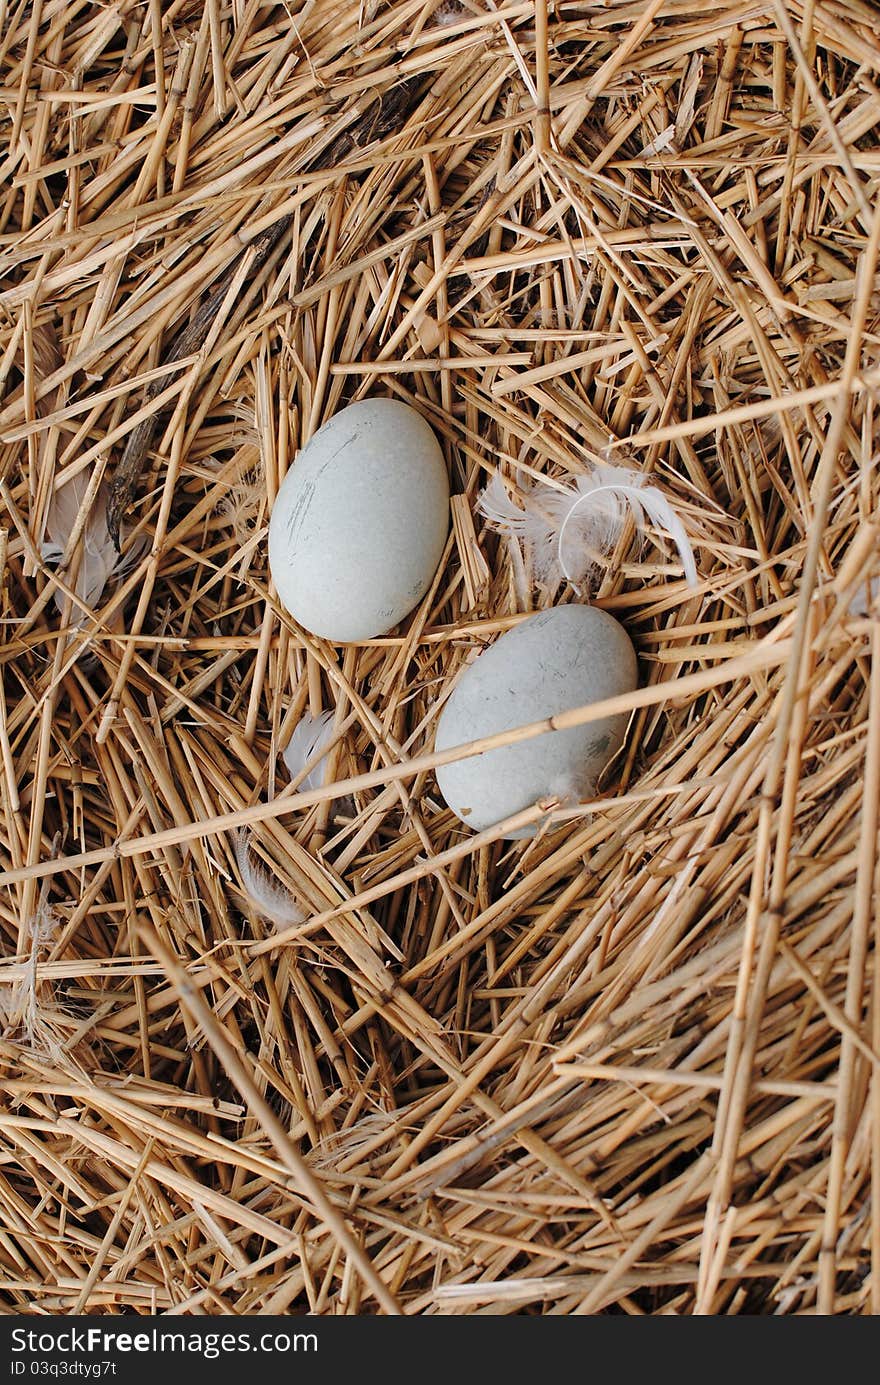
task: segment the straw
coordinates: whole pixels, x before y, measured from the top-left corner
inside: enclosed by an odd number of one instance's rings
[[[0,921],[0,1296],[6,1312],[32,1314],[869,1314],[880,1310],[880,974],[876,913],[880,731],[877,369],[880,38],[871,7],[669,1],[580,7],[535,0],[391,0],[378,4],[160,6],[8,6],[0,39]],[[441,440],[453,490],[448,546],[429,593],[401,627],[357,646],[335,647],[297,627],[278,602],[267,566],[267,519],[284,476],[319,425],[349,403],[377,393],[412,404]],[[463,666],[531,612],[573,594],[541,587],[524,548],[483,521],[476,500],[494,477],[515,507],[540,486],[573,493],[600,461],[632,469],[665,496],[693,542],[698,583],[687,582],[671,545],[642,545],[626,525],[595,571],[590,598],[623,622],[641,657],[637,692],[439,753],[436,720]],[[444,807],[437,766],[613,712],[630,715],[626,744],[588,803],[540,802],[477,834]],[[83,536],[107,503],[124,558],[92,601],[78,581]],[[242,827],[253,862],[303,914],[281,930],[244,900],[235,843]],[[328,727],[327,773],[289,781],[279,759],[305,717]],[[78,510],[48,557],[63,488]]]

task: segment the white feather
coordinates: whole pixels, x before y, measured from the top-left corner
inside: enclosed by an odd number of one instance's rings
[[[297,780],[309,764],[314,761],[308,773],[298,786],[301,791],[318,789],[326,785],[329,766],[327,751],[334,734],[333,724],[334,712],[323,712],[316,717],[307,713],[302,716],[282,754],[282,758],[293,780]]]
[[[649,525],[666,532],[676,545],[688,582],[696,586],[698,579],[692,548],[682,521],[658,487],[646,484],[644,475],[630,468],[598,463],[590,475],[578,477],[575,489],[536,485],[526,494],[524,509],[511,502],[498,475],[491,480],[478,501],[478,510],[496,529],[518,537],[530,551],[537,580],[557,585],[564,579],[576,587],[613,551],[628,517],[632,517],[643,537]]]
[[[235,841],[235,856],[245,895],[257,913],[281,929],[304,921],[306,916],[289,891],[275,880],[267,869],[252,862],[249,852],[249,835],[245,829],[237,834]]]
[[[80,537],[81,553],[74,590],[83,605],[91,609],[95,607],[109,581],[129,568],[143,550],[143,544],[136,545],[135,549],[121,555],[117,553],[107,527],[108,490],[102,484],[95,495]],[[88,478],[84,470],[53,492],[46,518],[46,539],[41,546],[41,557],[58,562],[65,552],[88,487]],[[64,607],[64,596],[59,590],[54,597],[59,611]],[[74,625],[81,625],[86,616],[80,611],[73,614]]]
[[[249,833],[244,829],[236,835],[234,849],[244,895],[256,912],[280,929],[305,921],[306,915],[290,892],[275,880],[270,870],[253,862],[249,850]],[[320,788],[326,783],[329,766],[326,750],[333,738],[333,712],[323,712],[315,718],[307,713],[301,717],[282,755],[292,780],[296,780],[311,765],[298,787],[303,790]]]
[[[62,1009],[56,1004],[52,984],[41,981],[39,974],[40,957],[60,931],[60,920],[51,907],[45,891],[41,898],[35,915],[28,920],[25,930],[28,946],[28,962],[16,968],[18,978],[9,985],[0,985],[0,1032],[4,1037],[13,1039],[30,1053],[60,1061],[63,1051],[60,1036],[64,1029],[73,1027]]]
[[[458,22],[463,18],[469,17],[462,4],[457,0],[443,0],[434,13],[434,22],[439,25],[450,25]]]
[[[875,575],[866,582],[862,582],[857,589],[849,605],[848,611],[851,616],[864,617],[870,615],[880,593],[880,576]]]

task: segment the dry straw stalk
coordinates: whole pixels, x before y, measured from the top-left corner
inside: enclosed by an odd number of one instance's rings
[[[463,0],[78,6],[3,6],[0,27],[0,1042],[0,1292],[6,1312],[228,1314],[874,1313],[880,1310],[880,1035],[877,847],[880,740],[877,459],[880,19],[862,0],[600,3]],[[494,474],[516,502],[540,482],[568,489],[603,456],[653,478],[696,536],[698,585],[689,585],[668,541],[640,548],[625,528],[592,593],[632,633],[643,667],[626,746],[590,804],[526,808],[538,836],[516,845],[462,828],[437,797],[435,767],[498,742],[434,752],[437,713],[464,663],[536,606],[572,596],[534,584],[527,554],[483,524],[474,504]],[[340,650],[295,628],[275,599],[266,564],[267,513],[298,448],[342,405],[372,392],[414,403],[442,439],[456,496],[444,564],[418,612],[392,635]],[[278,933],[242,904],[234,834],[246,825],[251,849],[302,905],[305,919]],[[280,756],[304,712],[333,723],[328,782],[289,790]],[[129,559],[89,603],[77,585],[82,535],[101,504]],[[74,479],[81,506],[57,566],[43,555],[53,496]],[[585,723],[603,709],[573,707],[556,724]],[[546,731],[541,722],[502,736],[507,743]]]

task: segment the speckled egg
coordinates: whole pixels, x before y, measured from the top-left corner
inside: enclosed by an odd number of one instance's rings
[[[347,406],[325,423],[304,446],[279,489],[269,524],[269,565],[279,599],[289,613],[309,631],[337,643],[357,642],[387,633],[417,606],[431,584],[444,549],[449,523],[449,485],[441,448],[432,428],[413,407],[395,400],[377,397]]]
[[[637,685],[637,659],[632,643],[620,623],[601,609],[580,605],[563,605],[532,616],[502,636],[463,671],[438,720],[435,749],[443,750],[634,690]],[[568,729],[548,732],[518,744],[500,748],[437,768],[438,785],[447,804],[462,821],[479,832],[551,795],[573,802],[591,796],[601,771],[622,745],[629,716],[620,714]],[[529,828],[509,836],[532,835]]]

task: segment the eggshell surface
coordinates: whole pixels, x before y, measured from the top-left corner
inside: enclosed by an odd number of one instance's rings
[[[443,552],[449,525],[449,486],[443,455],[434,431],[415,409],[394,399],[367,399],[344,408],[324,424],[304,446],[279,489],[269,524],[269,566],[281,603],[308,631],[338,643],[354,642],[385,634],[415,608],[430,586]]]
[[[565,605],[532,616],[501,637],[464,670],[438,720],[435,749],[443,750],[636,689],[638,660],[624,627],[607,613],[591,606]],[[444,799],[457,816],[475,830],[483,830],[552,794],[573,802],[591,795],[601,771],[623,743],[628,717],[625,713],[542,735],[437,768],[437,781]],[[532,828],[508,836],[531,835]]]

